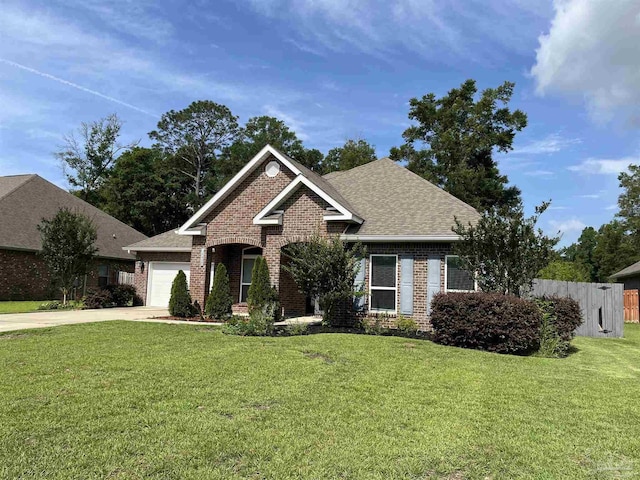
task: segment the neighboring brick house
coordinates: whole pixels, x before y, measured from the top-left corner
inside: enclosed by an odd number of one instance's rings
[[[355,282],[367,291],[358,307],[371,313],[403,314],[427,326],[430,299],[438,292],[448,290],[469,290],[474,288],[473,279],[458,267],[457,258],[449,256],[451,245],[459,238],[452,231],[454,217],[465,223],[475,221],[480,217],[475,209],[387,158],[381,159],[353,169],[320,176],[270,146],[266,146],[227,184],[180,228],[126,247],[128,251],[137,252],[136,284],[143,299],[150,305],[167,305],[171,281],[180,268],[188,273],[192,298],[202,305],[211,285],[215,263],[222,262],[228,268],[235,312],[246,311],[245,301],[254,260],[259,254],[267,260],[272,283],[278,289],[285,316],[296,316],[314,312],[312,302],[299,293],[292,279],[280,266],[287,261],[281,249],[288,244],[307,240],[312,235],[338,235],[347,242],[361,241],[368,251]]]
[[[81,279],[78,290],[80,294],[87,288],[96,288],[117,281],[118,271],[133,272],[136,257],[122,250],[123,246],[145,239],[146,236],[64,190],[36,175],[0,176],[0,300],[40,300],[58,298],[60,293],[53,284],[48,269],[37,253],[41,248],[41,237],[37,227],[44,218],[50,219],[63,207],[87,215],[94,223],[97,229],[97,255],[87,279]]]

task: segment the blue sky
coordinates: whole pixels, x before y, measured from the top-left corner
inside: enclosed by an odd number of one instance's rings
[[[476,79],[480,88],[494,87],[506,80],[517,82],[511,106],[527,112],[530,125],[516,137],[514,152],[499,157],[501,170],[522,190],[528,212],[542,200],[553,199],[552,208],[541,218],[541,226],[550,233],[563,231],[563,244],[575,240],[585,225],[598,226],[614,217],[619,191],[617,173],[639,160],[640,94],[640,4],[632,0],[554,0],[550,2],[519,0],[255,0],[181,2],[136,0],[50,0],[45,2],[4,0],[0,12],[0,175],[35,173],[66,187],[61,168],[53,155],[64,136],[85,122],[116,112],[125,123],[121,140],[149,143],[147,135],[164,111],[183,108],[196,99],[210,99],[228,106],[243,122],[255,115],[272,115],[284,120],[309,146],[325,151],[357,136],[374,144],[379,156],[387,155],[390,147],[402,143],[401,134],[408,125],[408,99],[431,92],[442,95],[468,78]]]

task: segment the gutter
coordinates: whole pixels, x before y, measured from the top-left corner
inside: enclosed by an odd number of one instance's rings
[[[121,248],[129,253],[144,252],[165,252],[169,253],[174,252],[191,252],[193,248],[189,247],[137,247],[133,248],[129,247],[123,247]]]
[[[378,242],[451,242],[458,241],[462,238],[457,235],[369,235],[347,234],[341,234],[340,239],[346,241]]]

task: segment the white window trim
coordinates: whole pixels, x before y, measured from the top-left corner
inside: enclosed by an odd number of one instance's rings
[[[243,283],[243,279],[244,259],[255,259],[263,255],[257,254],[245,254],[244,251],[253,249],[257,248],[253,246],[251,247],[247,247],[242,250],[241,264],[240,275],[240,282],[239,295],[238,299],[239,303],[247,303],[242,301],[242,287],[245,285],[250,285],[250,283]]]
[[[471,290],[467,290],[447,289],[448,281],[448,258],[452,257],[459,258],[459,255],[445,255],[445,261],[444,284],[444,292],[455,292],[466,293],[475,292],[478,290],[477,279],[474,274],[474,288]]]
[[[368,283],[369,285],[369,307],[368,311],[371,313],[385,313],[391,315],[397,315],[398,307],[398,267],[399,269],[398,261],[399,259],[397,254],[369,254],[369,279]],[[372,276],[373,262],[372,257],[395,257],[396,266],[395,273],[395,287],[377,287],[372,285]],[[395,291],[394,300],[394,310],[378,309],[372,308],[371,295],[372,297],[372,290],[380,290]]]

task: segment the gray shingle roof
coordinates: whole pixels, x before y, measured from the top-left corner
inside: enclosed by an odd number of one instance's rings
[[[628,277],[638,275],[640,275],[640,261],[635,263],[612,275],[609,277],[615,279]]]
[[[102,211],[51,183],[34,174],[0,177],[0,248],[9,248],[36,251],[41,250],[41,237],[37,227],[44,218],[52,218],[62,206],[87,215],[95,223],[98,237],[96,243],[99,257],[131,260],[135,257],[122,250],[123,246],[145,239],[146,236]]]
[[[353,225],[347,233],[365,235],[440,236],[453,235],[454,216],[464,223],[475,223],[480,217],[479,213],[472,207],[388,158],[384,158],[349,170],[328,174],[323,178],[329,183],[356,209],[365,221],[362,225]]]
[[[179,235],[176,229],[171,230],[163,233],[146,239],[128,246],[124,248],[133,251],[150,251],[154,250],[159,251],[178,251],[182,250],[187,251],[191,251],[192,241],[192,237],[187,235]]]

